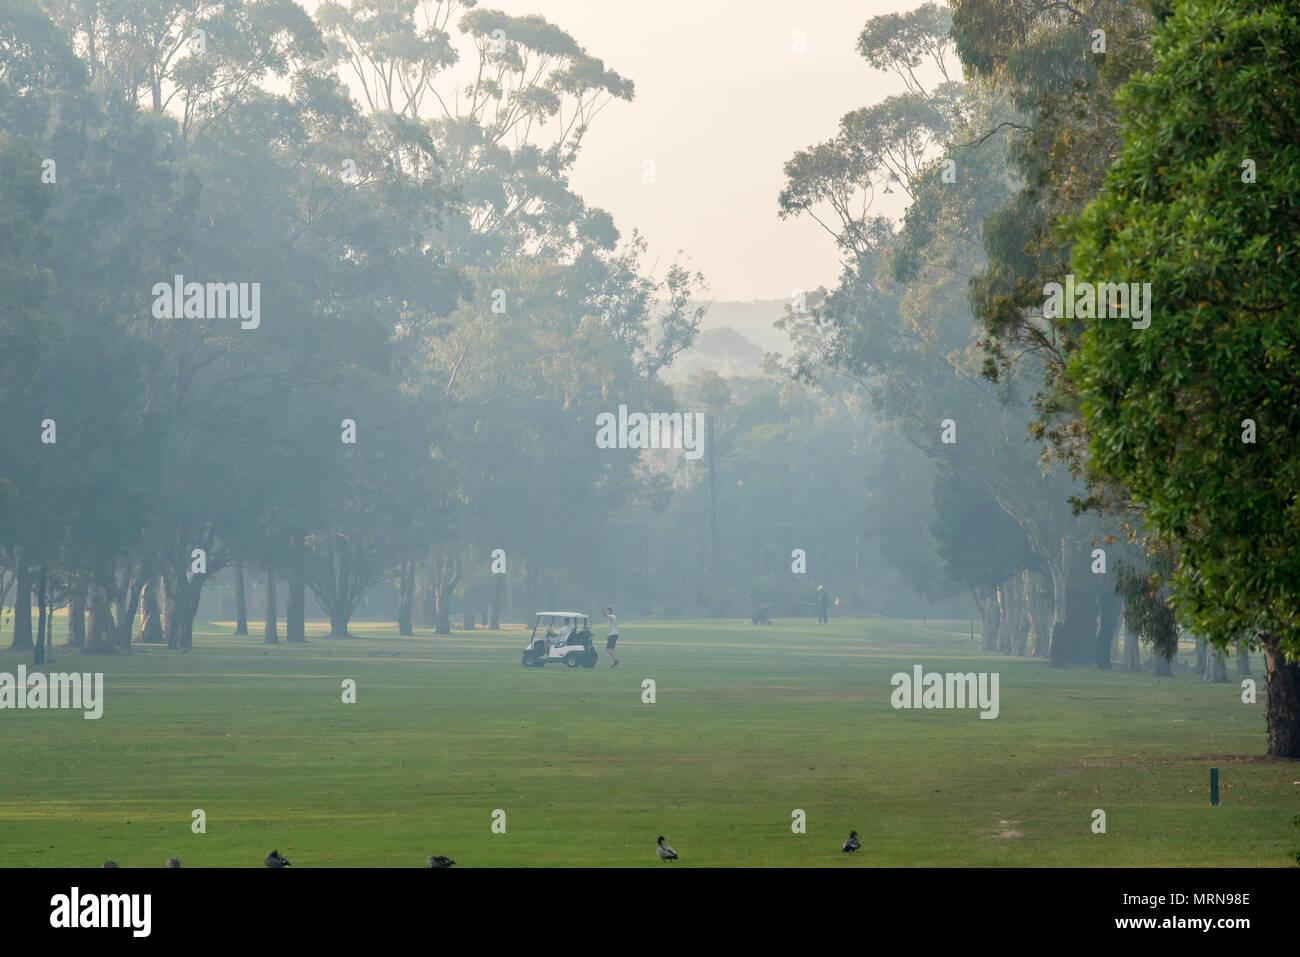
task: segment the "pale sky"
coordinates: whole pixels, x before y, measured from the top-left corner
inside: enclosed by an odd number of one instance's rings
[[[480,6],[514,15],[539,14],[570,33],[587,51],[636,85],[635,100],[611,102],[594,120],[573,171],[572,184],[588,203],[609,210],[625,238],[636,227],[649,241],[649,264],[660,278],[680,248],[691,269],[704,272],[714,300],[788,299],[794,290],[833,286],[841,268],[832,238],[810,218],[778,219],[777,197],[783,185],[782,165],[797,151],[835,136],[841,115],[903,90],[899,79],[871,69],[854,50],[859,32],[871,16],[913,9],[924,0],[804,0],[658,0],[650,5],[617,0],[485,0]],[[892,196],[893,206],[878,205],[874,212],[901,216],[900,197]],[[654,160],[656,183],[642,182],[643,161]],[[807,53],[794,53],[795,30],[803,31]],[[316,7],[314,0],[299,0],[308,11]]]
[[[855,50],[858,34],[870,16],[913,9],[923,0],[804,0],[661,0],[652,4],[600,0],[488,0],[484,5],[515,15],[538,13],[567,30],[587,51],[636,84],[635,100],[610,104],[594,121],[576,165],[572,184],[587,202],[607,209],[625,236],[635,227],[646,236],[660,276],[679,248],[707,278],[714,299],[739,300],[788,298],[794,289],[833,285],[841,269],[833,240],[811,219],[778,219],[777,197],[783,186],[782,165],[797,151],[834,136],[841,115],[903,90],[900,80],[870,68]],[[644,159],[654,159],[657,183],[642,184]],[[794,30],[805,31],[807,53],[792,53]]]

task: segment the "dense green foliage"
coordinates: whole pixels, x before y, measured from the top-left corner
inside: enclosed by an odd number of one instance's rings
[[[1150,530],[1177,542],[1180,563],[1173,581],[1180,614],[1200,632],[1220,643],[1260,631],[1276,635],[1289,655],[1300,655],[1300,553],[1295,546],[1300,534],[1300,438],[1297,434],[1300,273],[1295,266],[1300,222],[1295,197],[1300,191],[1300,147],[1293,136],[1300,92],[1293,80],[1300,65],[1300,17],[1292,4],[1182,3],[1154,35],[1154,68],[1125,87],[1118,96],[1126,140],[1100,194],[1078,221],[1073,269],[1100,281],[1151,282],[1154,302],[1150,328],[1136,330],[1119,321],[1091,320],[1071,371],[1078,381],[1095,470],[1128,486]]]

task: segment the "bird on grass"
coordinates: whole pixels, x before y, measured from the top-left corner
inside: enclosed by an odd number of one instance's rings
[[[430,868],[447,868],[453,866],[456,862],[448,857],[437,855],[430,855],[427,859],[427,866]]]
[[[679,858],[673,847],[664,844],[664,836],[659,836],[657,840],[656,852],[659,858],[663,861],[675,860]]]
[[[119,866],[116,862],[111,860],[107,860],[102,864],[102,868],[118,868]]]
[[[858,839],[856,830],[851,830],[849,837],[843,842],[842,851],[846,853],[852,853],[859,849],[861,845]]]
[[[281,868],[290,866],[290,862],[278,853],[278,850],[272,850],[264,859],[265,866],[271,868]]]
[[[170,869],[179,869],[181,866],[181,862],[179,858],[173,857],[168,859],[166,866]]]

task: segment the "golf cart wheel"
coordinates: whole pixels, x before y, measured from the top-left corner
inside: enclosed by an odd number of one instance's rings
[[[524,667],[529,667],[534,664],[532,655],[530,651],[523,651],[521,662]]]
[[[593,648],[586,651],[582,665],[587,668],[593,668],[599,662],[599,654],[597,650]]]
[[[565,665],[571,668],[575,668],[579,666],[579,654],[569,653],[571,654],[565,655]]]

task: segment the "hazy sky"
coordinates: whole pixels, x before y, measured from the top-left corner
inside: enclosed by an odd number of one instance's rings
[[[661,0],[648,4],[617,0],[484,0],[481,6],[515,15],[538,14],[569,32],[590,53],[636,85],[634,102],[611,102],[594,120],[574,169],[572,184],[588,203],[609,210],[625,237],[636,227],[647,238],[656,276],[662,276],[680,248],[692,269],[705,273],[713,299],[786,299],[794,290],[834,284],[841,268],[833,241],[812,219],[779,220],[776,199],[783,185],[782,166],[795,152],[835,135],[841,115],[902,90],[900,80],[869,68],[854,49],[859,32],[871,16],[913,9],[924,0],[803,0]],[[654,160],[656,183],[642,182],[643,161]],[[897,195],[893,207],[878,205],[874,211],[888,215],[902,214]],[[794,53],[795,31],[803,31],[806,53]],[[315,10],[315,0],[299,0],[306,9]]]
[[[795,289],[833,284],[840,270],[833,240],[810,219],[778,219],[776,199],[783,185],[782,166],[797,151],[835,135],[841,115],[902,90],[902,83],[869,67],[854,50],[859,32],[871,16],[915,8],[922,0],[809,0],[794,4],[777,0],[659,0],[651,5],[601,0],[489,0],[483,5],[514,14],[539,13],[570,32],[581,45],[637,86],[633,103],[613,102],[595,119],[575,168],[573,185],[587,201],[610,211],[625,235],[636,226],[647,238],[660,275],[678,248],[707,276],[714,297],[721,299],[785,298]],[[655,161],[657,183],[642,184],[644,159]],[[794,30],[805,31],[807,53],[792,53]]]

